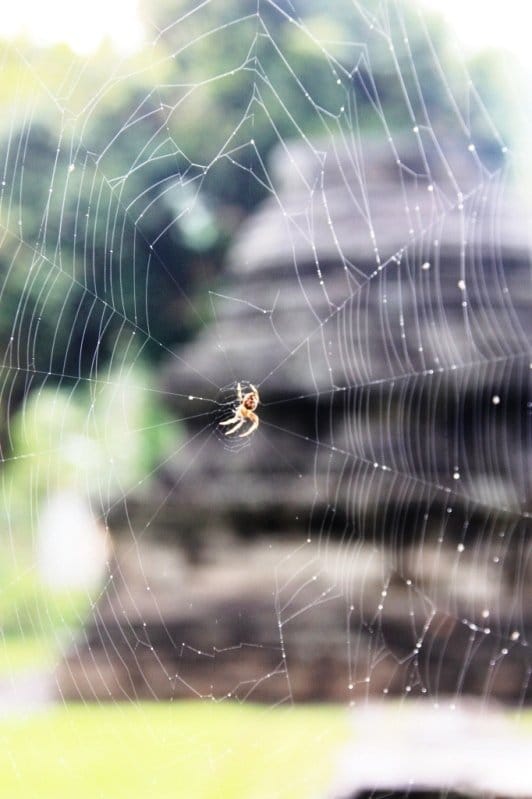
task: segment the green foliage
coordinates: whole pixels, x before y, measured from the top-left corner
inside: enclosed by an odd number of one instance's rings
[[[0,254],[0,277],[2,286],[0,330],[5,362],[26,372],[83,375],[93,374],[115,354],[118,344],[133,346],[137,335],[143,341],[128,354],[135,355],[141,345],[152,360],[191,332],[201,321],[190,310],[189,294],[193,294],[198,272],[208,267],[210,257],[204,254],[201,235],[204,231],[205,247],[213,251],[219,236],[204,207],[200,208],[203,220],[191,245],[184,232],[172,223],[176,212],[167,202],[164,207],[151,200],[162,178],[160,164],[154,160],[119,189],[109,184],[109,177],[89,156],[79,163],[56,153],[57,141],[52,131],[36,123],[11,140],[7,169],[10,185],[18,186],[17,203],[5,204],[0,212],[0,225],[6,232]],[[150,211],[141,222],[134,198],[139,196]],[[127,147],[137,148],[137,141],[120,141],[122,158]],[[169,231],[152,244],[165,227]]]
[[[5,465],[0,476],[0,488],[2,495],[2,535],[0,539],[0,635],[46,640],[60,631],[79,627],[87,613],[90,598],[85,590],[52,590],[42,585],[36,569],[36,541],[42,507],[46,499],[66,491],[85,498],[94,515],[104,515],[113,501],[149,479],[152,472],[179,441],[179,426],[163,409],[149,371],[138,368],[102,379],[64,387],[43,386],[27,395],[23,405],[11,420],[12,459]]]
[[[25,512],[25,527],[31,526],[31,516],[37,513],[42,498],[67,488],[87,497],[93,507],[97,508],[103,497],[108,502],[125,493],[149,474],[169,453],[179,439],[179,426],[162,407],[150,373],[144,369],[138,368],[126,372],[110,373],[109,377],[61,388],[44,386],[31,393],[13,419],[11,426],[11,441],[14,457],[4,469],[3,481],[5,502],[11,522]],[[32,495],[27,497],[28,487],[31,487]]]

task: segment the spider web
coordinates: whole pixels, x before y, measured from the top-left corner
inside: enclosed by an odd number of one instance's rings
[[[120,61],[109,50],[87,58],[59,55],[14,42],[3,46],[3,70],[15,74],[2,124],[1,259],[4,549],[10,572],[5,595],[26,573],[72,592],[68,611],[48,598],[24,618],[18,605],[3,634],[50,635],[63,652],[55,674],[61,696],[89,701],[196,698],[294,704],[316,699],[363,707],[375,699],[423,700],[432,710],[455,708],[470,696],[521,707],[531,699],[529,586],[530,452],[530,294],[526,207],[519,193],[511,130],[503,130],[472,74],[440,26],[418,8],[396,3],[302,4],[268,2],[182,5],[182,13],[144,7],[150,37],[140,52]],[[220,424],[235,412],[238,385],[260,392],[259,429],[250,437],[228,434]]]

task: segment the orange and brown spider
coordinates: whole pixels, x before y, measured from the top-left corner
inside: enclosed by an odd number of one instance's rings
[[[239,404],[235,411],[234,415],[229,419],[218,423],[223,426],[235,423],[235,425],[231,430],[226,431],[225,435],[230,435],[234,433],[247,421],[251,422],[251,426],[243,433],[238,437],[244,437],[249,435],[256,430],[259,424],[259,418],[254,412],[259,404],[260,400],[258,391],[253,384],[248,384],[251,390],[243,396],[240,382],[237,386],[237,397]]]

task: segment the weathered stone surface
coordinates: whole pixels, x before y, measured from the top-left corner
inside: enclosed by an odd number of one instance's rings
[[[526,636],[513,634],[524,623],[509,586],[500,585],[495,563],[481,569],[475,551],[461,557],[429,544],[422,550],[404,547],[401,574],[390,567],[390,551],[365,544],[351,547],[330,542],[309,543],[260,541],[246,544],[222,538],[222,544],[205,551],[203,560],[191,566],[175,546],[120,540],[108,587],[82,637],[58,667],[57,679],[63,698],[115,699],[216,697],[276,701],[350,701],[391,694],[454,696],[465,694],[486,695],[508,701],[532,699]],[[488,621],[484,615],[486,606],[492,609]],[[530,586],[530,573],[523,577]]]

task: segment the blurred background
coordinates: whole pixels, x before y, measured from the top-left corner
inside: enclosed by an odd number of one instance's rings
[[[0,444],[0,785],[6,796],[201,797],[345,799],[392,796],[530,796],[532,590],[530,413],[531,328],[530,241],[530,59],[526,13],[517,1],[490,8],[478,2],[274,0],[115,0],[83,7],[24,1],[3,12],[0,28],[2,116],[0,123]],[[258,429],[222,425],[239,411],[239,393],[258,392]]]

